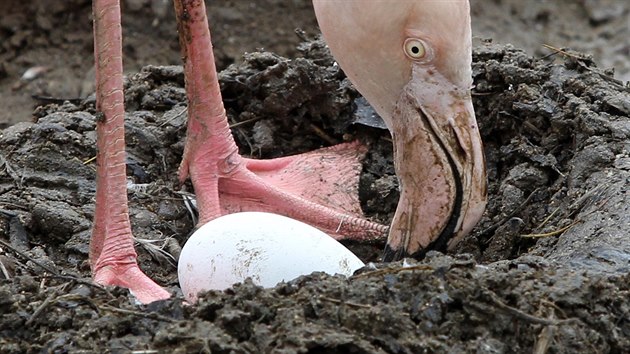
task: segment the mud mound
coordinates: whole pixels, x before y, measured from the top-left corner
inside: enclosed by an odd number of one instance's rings
[[[581,268],[628,272],[630,268],[630,243],[626,237],[630,219],[630,198],[627,194],[630,162],[630,89],[605,72],[596,68],[590,58],[578,53],[564,52],[543,60],[535,60],[515,48],[487,45],[476,50],[474,55],[475,97],[476,112],[485,146],[490,183],[490,201],[487,212],[474,234],[459,248],[478,255],[482,261],[493,261],[517,256],[523,253],[536,254]],[[562,64],[552,64],[554,58]]]
[[[630,96],[628,89],[595,67],[590,59],[573,52],[537,60],[514,48],[488,44],[474,50],[474,101],[486,150],[489,179],[490,205],[481,223],[459,247],[457,256],[430,253],[422,263],[399,263],[369,267],[350,279],[313,274],[268,290],[246,283],[223,292],[210,292],[195,306],[184,306],[180,297],[147,306],[132,305],[126,290],[105,290],[91,285],[86,261],[94,197],[95,113],[93,100],[37,108],[37,123],[20,123],[4,130],[0,138],[1,192],[0,255],[0,352],[128,351],[133,350],[225,352],[379,352],[398,353],[475,351],[485,353],[540,350],[567,353],[579,351],[630,352],[630,304],[629,295],[630,243],[626,235],[630,222],[628,187],[629,177]],[[358,95],[333,62],[320,41],[302,45],[303,58],[289,60],[270,53],[252,53],[220,75],[226,106],[241,153],[266,158],[301,152],[343,141],[358,139],[371,146],[361,183],[361,201],[367,215],[385,223],[390,221],[398,195],[388,131],[355,123],[366,114],[355,110]],[[164,251],[176,257],[192,227],[175,177],[185,133],[186,102],[181,67],[147,67],[126,81],[128,167],[131,219],[138,242],[141,266],[149,275],[177,293],[174,262]],[[351,245],[365,260],[376,260],[382,245]]]

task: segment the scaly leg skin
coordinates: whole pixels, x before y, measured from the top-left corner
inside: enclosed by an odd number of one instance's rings
[[[241,157],[230,131],[220,91],[215,65],[205,6],[203,0],[176,0],[175,4],[182,54],[185,64],[186,87],[189,101],[187,139],[179,176],[182,182],[190,175],[197,197],[197,204],[200,212],[199,225],[230,212],[241,211],[266,211],[281,214],[316,226],[336,239],[349,238],[357,240],[372,240],[384,237],[388,227],[362,219],[357,196],[359,165],[358,160],[365,152],[355,144],[345,144],[300,155],[271,160],[254,160]],[[335,205],[330,208],[323,205]]]
[[[142,304],[168,298],[170,294],[154,282],[139,269],[133,243],[128,212],[124,128],[124,107],[120,4],[118,0],[93,0],[95,46],[97,109],[102,115],[97,122],[97,181],[96,204],[92,237],[90,244],[90,261],[94,282],[103,285],[127,287]]]

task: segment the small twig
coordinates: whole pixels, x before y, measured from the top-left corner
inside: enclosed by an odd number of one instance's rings
[[[535,354],[543,354],[547,353],[553,337],[556,328],[557,327],[553,325],[549,325],[544,327],[539,334],[532,353]],[[554,320],[555,318],[553,311],[548,320]]]
[[[331,145],[336,145],[338,144],[337,140],[333,138],[320,128],[315,125],[311,123],[309,126],[314,132],[317,136]]]
[[[103,292],[110,297],[114,299],[114,295],[105,287],[101,285],[94,283],[90,280],[85,280],[81,278],[75,276],[69,275],[58,275],[52,274],[54,275],[44,275],[40,278],[54,279],[58,279],[70,281],[74,282],[78,284],[85,285],[99,290]]]
[[[84,98],[69,98],[46,96],[34,94],[30,96],[35,100],[39,101],[40,104],[58,104],[60,105],[65,103],[66,101],[76,105],[80,104],[83,99]]]
[[[34,312],[29,318],[25,324],[26,326],[30,326],[36,318],[40,316],[43,311],[48,307],[57,303],[61,301],[82,301],[88,304],[92,308],[96,311],[100,313],[99,308],[92,300],[85,296],[78,294],[64,294],[57,297],[57,291],[53,291],[44,301]]]
[[[148,313],[144,312],[125,309],[115,307],[107,305],[101,305],[97,307],[101,310],[113,312],[123,314],[136,316],[166,322],[175,322],[175,320],[159,314],[155,313]]]
[[[548,350],[553,338],[555,330],[557,329],[556,326],[545,326],[541,331],[538,336],[537,340],[534,347],[533,354],[545,354]],[[554,303],[541,298],[541,304],[547,307],[541,307],[541,311],[542,310],[548,307],[549,311],[548,319],[553,320],[557,319],[556,311],[562,313],[562,316],[566,317],[566,313]]]
[[[608,75],[590,67],[581,61],[577,61],[578,65],[584,69],[588,71],[596,74],[606,81],[607,81],[614,85],[619,89],[628,92],[630,92],[630,88],[625,86],[622,81]]]
[[[523,125],[533,131],[539,136],[543,136],[544,134],[543,132],[530,122],[528,121],[523,121]]]
[[[2,258],[0,258],[0,271],[1,269],[3,276],[6,278],[4,279],[10,280],[11,278],[10,274],[9,273],[2,260]]]
[[[184,107],[181,111],[172,117],[161,124],[160,123],[159,127],[163,127],[165,125],[178,118],[187,112],[188,108],[186,107]]]
[[[57,296],[57,292],[55,291],[51,293],[33,313],[26,322],[24,326],[30,326],[34,321],[46,308],[54,302]]]
[[[431,271],[435,269],[429,265],[424,264],[420,265],[396,268],[392,268],[380,269],[363,273],[357,274],[349,278],[351,279],[357,279],[367,277],[379,276],[389,274],[396,274],[407,271]]]
[[[542,46],[548,49],[552,50],[557,53],[573,58],[580,60],[583,60],[588,59],[583,56],[578,55],[571,53],[568,52],[560,48],[555,47],[547,44],[542,44]]]
[[[555,210],[538,225],[537,229],[539,229],[539,230],[547,224],[556,213],[560,210],[560,206],[558,206]]]
[[[474,91],[470,93],[472,94],[470,95],[475,96],[486,96],[493,95],[499,93],[498,91],[486,92],[480,92]]]
[[[41,278],[40,281],[39,289],[43,289],[47,287],[46,284],[46,280],[48,279],[44,278]]]
[[[568,322],[572,321],[572,319],[562,320],[553,320],[542,318],[532,315],[526,313],[516,308],[510,306],[502,302],[498,297],[498,296],[491,291],[486,288],[485,294],[487,294],[494,305],[503,311],[517,318],[530,323],[551,326],[556,326]]]
[[[53,274],[57,276],[59,275],[56,271],[42,264],[26,254],[18,250],[8,243],[2,240],[0,240],[0,244],[12,251],[14,253],[38,266],[47,272],[51,274]]]
[[[84,165],[90,164],[91,162],[95,161],[97,157],[95,156],[92,157],[83,162]]]
[[[587,200],[595,194],[605,191],[607,187],[604,183],[586,192],[576,201],[567,208],[566,209],[570,211],[567,216],[571,216],[577,211],[581,210],[581,206],[585,204]],[[534,233],[522,235],[520,237],[533,238],[543,238],[557,235],[562,233],[583,220],[583,217],[588,215],[600,209],[598,208],[582,215],[582,219],[577,219],[569,225],[548,233]],[[560,205],[548,216],[540,223],[536,229],[540,230],[545,225],[552,219],[560,209]],[[601,203],[600,207],[607,203],[609,198]]]
[[[86,280],[70,275],[63,275],[59,274],[52,269],[47,267],[20,251],[16,249],[9,244],[2,240],[0,240],[0,244],[6,247],[19,256],[29,261],[43,269],[50,274],[47,274],[35,277],[35,278],[48,279],[59,279],[71,281],[76,282],[74,283],[85,285],[102,291],[112,298],[113,296],[106,288],[102,286]]]
[[[352,302],[344,301],[332,298],[326,297],[320,297],[320,299],[329,302],[340,305],[347,305],[353,307],[369,309],[372,307],[369,305],[360,304]]]
[[[7,201],[4,197],[0,202],[4,208],[11,208],[12,210],[16,210],[29,211],[29,209],[26,205],[22,204],[18,204]],[[4,213],[4,214],[8,213],[12,213],[13,212],[5,209],[0,209],[0,213]],[[17,215],[17,214],[8,216],[13,217]]]
[[[260,116],[258,117],[257,117],[249,119],[239,122],[234,123],[229,125],[230,129],[233,129],[250,123],[255,122],[262,119],[264,117]]]
[[[501,220],[492,225],[480,232],[480,235],[487,235],[494,231],[511,219],[527,205],[528,205],[530,201],[533,197],[541,188],[537,188],[531,192],[523,203],[522,203],[509,214]]]
[[[541,303],[542,303],[552,308],[557,312],[558,312],[564,317],[568,317],[565,311],[559,307],[559,306],[554,303],[550,301],[544,300],[546,299],[541,299]]]
[[[611,76],[601,72],[588,66],[584,61],[591,61],[588,57],[582,56],[568,52],[559,48],[557,48],[547,44],[543,44],[542,46],[555,52],[554,54],[558,53],[577,60],[577,64],[584,69],[598,75],[603,79],[613,84],[623,91],[630,92],[630,88],[626,87],[622,81],[615,78]]]
[[[581,222],[581,220],[576,220],[570,224],[557,230],[551,231],[553,232],[544,233],[540,233],[526,234],[520,235],[520,237],[527,238],[544,238],[553,236],[561,234],[566,231],[573,226]]]
[[[581,196],[572,204],[567,208],[570,210],[577,210],[581,208],[586,202],[591,197],[596,194],[603,193],[609,188],[608,184],[603,183],[593,188],[585,193]],[[602,206],[608,202],[607,198],[601,206]]]

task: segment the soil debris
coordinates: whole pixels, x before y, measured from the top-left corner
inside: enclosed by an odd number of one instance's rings
[[[425,260],[369,265],[350,279],[315,273],[266,290],[246,282],[223,292],[208,292],[196,306],[186,306],[178,292],[174,266],[140,243],[139,258],[144,271],[176,294],[175,298],[145,306],[135,305],[125,289],[105,289],[91,284],[86,260],[94,197],[95,114],[93,97],[77,103],[51,104],[36,109],[37,122],[22,122],[1,131],[2,170],[0,176],[0,263],[0,352],[13,353],[85,351],[227,352],[373,353],[464,352],[496,353],[540,350],[560,353],[589,352],[630,352],[630,245],[626,233],[630,225],[628,185],[630,178],[630,120],[626,108],[630,94],[588,60],[558,54],[561,63],[553,63],[558,58],[536,59],[513,47],[488,43],[474,50],[474,102],[485,145],[489,175],[490,205],[480,224],[452,256],[430,252]],[[361,182],[361,201],[367,216],[388,224],[398,198],[388,131],[355,123],[357,93],[327,53],[321,40],[301,45],[302,57],[291,60],[268,52],[248,53],[242,63],[232,65],[220,74],[228,114],[242,154],[266,158],[308,151],[335,142],[359,140],[370,147]],[[136,237],[167,242],[177,251],[194,227],[182,200],[176,173],[184,142],[186,105],[181,66],[147,66],[126,81],[128,169],[131,219]],[[377,261],[382,245],[348,245],[367,261]]]

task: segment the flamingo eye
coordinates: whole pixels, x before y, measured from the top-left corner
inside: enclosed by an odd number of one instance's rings
[[[419,39],[415,38],[407,38],[404,43],[404,52],[410,59],[415,60],[419,60],[427,58],[427,48],[425,42]]]

